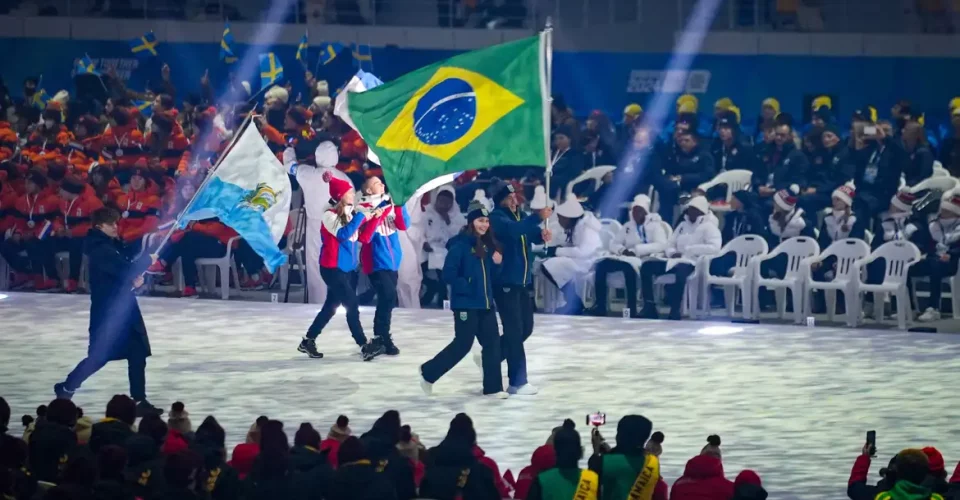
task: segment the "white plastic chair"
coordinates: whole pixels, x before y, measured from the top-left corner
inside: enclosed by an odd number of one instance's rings
[[[749,264],[756,257],[764,255],[768,252],[768,244],[763,237],[755,235],[743,235],[732,240],[725,245],[717,255],[704,258],[702,297],[705,304],[709,304],[710,292],[711,285],[718,285],[723,287],[728,316],[734,316],[737,288],[741,291],[743,299],[743,318],[748,319],[752,313],[753,308],[752,304],[751,281],[752,275]],[[735,261],[730,275],[710,275],[710,265],[713,259],[731,252],[735,253]]]
[[[695,319],[701,315],[700,297],[700,280],[702,279],[703,265],[705,257],[701,257],[697,261],[694,272],[689,275],[684,291],[684,296],[682,300],[681,314]],[[665,290],[666,285],[676,284],[676,277],[674,274],[667,274],[657,277],[654,281],[654,303],[659,304],[662,300]]]
[[[731,211],[730,202],[733,197],[733,193],[742,190],[749,190],[751,187],[752,171],[741,169],[735,169],[722,172],[709,181],[698,186],[699,189],[705,192],[714,187],[720,185],[726,185],[726,195],[724,201],[711,203],[710,207],[713,212],[727,212]]]
[[[917,284],[924,282],[930,287],[938,286],[942,287],[943,281],[947,282],[951,291],[942,293],[941,298],[950,298],[952,306],[952,315],[954,319],[960,318],[960,266],[954,276],[944,277],[940,284],[931,283],[929,277],[917,277],[911,278],[912,302],[915,311],[921,311],[919,306],[918,297],[922,294],[929,297],[930,293],[917,291]],[[940,310],[940,304],[932,304],[928,306]]]
[[[932,177],[950,177],[950,173],[947,169],[943,167],[941,162],[937,160],[933,161],[933,172]]]
[[[907,280],[909,268],[919,260],[921,256],[919,249],[912,242],[901,240],[896,240],[885,243],[867,257],[856,262],[855,278],[852,282],[851,293],[846,295],[846,304],[848,316],[848,326],[855,327],[859,321],[862,308],[862,294],[868,292],[874,293],[874,303],[878,322],[882,319],[883,307],[887,293],[894,293],[898,300],[897,309],[898,326],[903,331],[906,327],[910,305],[910,299],[907,288]],[[863,273],[859,272],[868,264],[880,258],[885,259],[885,268],[883,280],[880,284],[868,284],[863,282]]]
[[[232,255],[233,245],[241,236],[233,236],[227,243],[224,257],[196,259],[196,265],[200,271],[199,276],[203,289],[208,292],[213,289],[216,283],[217,273],[219,269],[220,282],[221,300],[229,300],[230,281],[231,275],[235,283],[239,285],[239,277],[236,267],[233,262]]]
[[[608,248],[611,242],[622,229],[622,224],[614,219],[607,218],[605,219],[599,219],[602,227],[600,235],[604,250]]]
[[[622,272],[614,272],[607,275],[607,310],[612,311],[620,310],[626,306],[626,301],[621,302],[617,298],[617,294],[619,290],[624,290],[626,286],[625,277]],[[661,220],[659,223],[664,231],[667,241],[672,235],[673,229],[667,222]],[[638,295],[638,304],[642,302],[642,297],[639,298],[640,288],[638,283],[637,291]]]
[[[926,190],[937,189],[944,193],[946,193],[956,188],[960,185],[960,181],[952,177],[946,176],[933,176],[922,181],[910,188],[910,193],[917,193]]]
[[[843,291],[845,296],[851,294],[851,285],[859,269],[855,264],[859,260],[867,257],[870,253],[870,247],[864,240],[853,238],[848,238],[835,241],[821,254],[804,260],[803,264],[806,271],[804,303],[803,311],[805,316],[811,316],[812,310],[813,290],[824,290],[827,312],[829,321],[834,321],[836,310],[836,297],[837,291]],[[813,279],[811,265],[817,262],[822,262],[831,256],[836,257],[836,266],[834,277],[831,281],[817,281]],[[848,309],[845,313],[849,316],[852,312]]]
[[[53,279],[57,279],[63,282],[63,278],[69,275],[69,252],[64,251],[55,253],[55,260],[58,276],[47,277]],[[88,258],[86,255],[82,255],[80,271],[80,275],[77,284],[78,288],[84,290],[88,288],[88,278],[89,272],[88,267]]]
[[[583,181],[592,180],[594,183],[594,190],[598,189],[601,185],[603,177],[616,169],[616,165],[607,165],[605,166],[597,166],[587,170],[569,182],[566,187],[566,194],[564,199],[568,199],[573,193],[573,187]]]
[[[803,268],[802,260],[819,255],[820,251],[818,242],[812,237],[799,236],[783,241],[771,252],[766,255],[758,257],[752,260],[753,272],[753,303],[758,305],[755,309],[754,318],[759,317],[759,289],[763,287],[775,290],[778,314],[778,319],[783,319],[786,308],[786,293],[789,289],[792,294],[794,317],[794,322],[798,324],[803,321],[803,310],[804,276],[806,272]],[[765,278],[761,276],[761,264],[782,254],[787,256],[787,263],[784,277],[780,279],[774,278]]]

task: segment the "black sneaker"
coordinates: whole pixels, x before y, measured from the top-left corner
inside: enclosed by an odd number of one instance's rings
[[[371,342],[361,346],[361,356],[364,361],[370,361],[376,357],[384,353],[385,350],[383,345],[378,342]]]
[[[645,303],[639,315],[643,319],[659,319],[659,313],[656,306],[652,303]]]
[[[297,350],[302,353],[306,353],[311,358],[323,358],[323,353],[319,352],[316,347],[315,339],[304,338],[299,345]]]
[[[154,406],[146,400],[138,401],[136,409],[137,411],[137,417],[140,418],[150,415],[154,415],[159,416],[164,414],[164,410]]]
[[[399,348],[395,345],[390,336],[384,336],[380,337],[375,337],[374,342],[382,346],[384,350],[383,354],[390,356],[395,356],[400,354]]]

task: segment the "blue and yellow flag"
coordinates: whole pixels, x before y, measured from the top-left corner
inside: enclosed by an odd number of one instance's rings
[[[319,58],[320,64],[326,65],[333,61],[337,57],[338,53],[344,49],[343,45],[337,42],[330,43],[326,43],[322,44]]]
[[[352,48],[352,56],[356,67],[362,70],[369,71],[373,71],[372,56],[371,47],[367,44],[354,44]]]
[[[261,88],[265,88],[270,85],[276,82],[284,76],[283,67],[279,59],[273,52],[259,55],[260,68]]]
[[[134,106],[138,109],[140,114],[145,118],[149,118],[152,116],[153,112],[154,101],[135,100],[133,102]]]
[[[96,70],[96,65],[87,55],[83,55],[85,56],[78,60],[76,68],[76,75],[92,75],[99,76],[100,72]]]
[[[545,145],[550,110],[544,105],[548,96],[547,85],[543,76],[544,44],[540,37],[532,37],[459,55],[412,72],[383,85],[363,92],[349,92],[337,98],[337,114],[353,125],[380,160],[385,180],[395,201],[402,204],[419,188],[431,180],[449,173],[507,165],[546,166],[548,161]]]
[[[31,99],[31,102],[33,106],[41,110],[45,110],[51,98],[48,94],[45,89],[38,88],[33,95]]]
[[[301,65],[306,66],[307,62],[308,40],[308,34],[305,32],[300,41],[296,53],[296,60],[300,61]]]
[[[144,57],[157,56],[157,52],[156,47],[159,43],[152,31],[151,31],[144,34],[143,36],[130,40],[129,44],[133,53],[139,57]]]
[[[233,49],[234,39],[232,35],[229,23],[226,23],[224,28],[220,45],[220,49],[219,56],[220,60],[227,64],[234,64],[238,59]]]

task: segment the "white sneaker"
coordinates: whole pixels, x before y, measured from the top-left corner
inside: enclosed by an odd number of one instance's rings
[[[426,381],[422,373],[422,369],[418,369],[419,380],[420,382],[420,386],[424,393],[428,396],[432,396],[432,388],[433,384]]]
[[[472,358],[477,367],[482,369],[482,350],[474,350],[472,353]]]
[[[509,397],[509,393],[502,391],[497,393],[485,394],[484,396],[489,398],[500,399],[508,399]]]
[[[508,393],[512,395],[529,396],[538,394],[538,389],[530,384],[529,383],[523,385],[519,387],[512,386],[508,387]]]
[[[924,322],[937,321],[941,319],[941,312],[931,307],[929,307],[918,317],[918,321]]]

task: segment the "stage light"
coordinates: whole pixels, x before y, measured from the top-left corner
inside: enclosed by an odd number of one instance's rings
[[[739,327],[725,326],[707,326],[709,327],[704,327],[698,330],[697,333],[708,335],[729,335],[739,333],[745,330]]]
[[[0,293],[0,300],[3,300],[8,298],[9,296],[6,294],[4,294]]]

